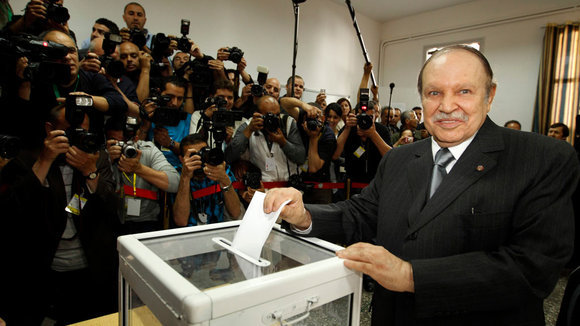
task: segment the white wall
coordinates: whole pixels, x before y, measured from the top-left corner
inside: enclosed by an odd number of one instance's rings
[[[215,57],[218,48],[224,46],[237,46],[243,50],[248,64],[247,71],[256,78],[258,64],[269,67],[271,77],[277,77],[283,85],[292,72],[292,67],[294,32],[294,12],[291,0],[168,0],[164,1],[152,0],[140,0],[146,11],[148,20],[145,26],[153,33],[179,34],[181,18],[191,19],[190,37],[198,44],[205,53]],[[364,61],[357,37],[346,5],[340,5],[329,0],[313,0],[300,4],[298,43],[298,53],[296,63],[296,73],[304,78],[308,89],[318,90],[324,88],[330,94],[342,94],[355,96],[362,73]],[[97,18],[104,17],[116,22],[121,27],[125,26],[122,17],[124,5],[130,1],[106,0],[65,0],[64,4],[72,14],[68,25],[76,34],[79,42],[88,37],[94,22]],[[378,62],[379,53],[381,24],[357,13],[357,18],[371,61]],[[26,4],[27,0],[19,0],[10,2],[15,12],[19,14]],[[234,67],[231,62],[227,62],[225,67]]]
[[[492,65],[499,86],[490,116],[499,125],[510,119],[515,119],[520,121],[524,130],[531,130],[539,67],[543,44],[544,26],[548,23],[561,23],[580,20],[580,2],[568,0],[481,0],[388,22],[383,25],[380,75],[382,85],[387,85],[391,82],[397,83],[392,97],[394,103],[401,103],[408,109],[421,103],[416,88],[417,76],[424,59],[424,49],[428,46],[444,43],[453,43],[473,39],[483,39],[482,50]],[[387,94],[388,87],[382,87],[383,97]]]

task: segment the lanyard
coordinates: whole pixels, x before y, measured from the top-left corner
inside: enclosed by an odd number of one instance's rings
[[[56,97],[56,98],[60,98],[61,97],[60,92],[57,85],[55,84],[53,84],[53,90]],[[77,79],[73,91],[74,93],[77,89],[79,84],[80,76],[81,75],[77,74]]]
[[[133,190],[133,197],[137,197],[136,182],[136,175],[137,174],[133,173],[133,178],[132,182]],[[131,182],[131,179],[127,176],[125,172],[123,172],[124,177],[130,182]]]

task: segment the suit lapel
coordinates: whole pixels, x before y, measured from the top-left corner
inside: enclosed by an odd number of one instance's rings
[[[493,156],[486,153],[497,151],[503,149],[503,142],[497,126],[488,118],[472,142],[468,147],[454,166],[450,173],[446,176],[432,198],[429,199],[423,208],[419,213],[416,221],[412,221],[407,235],[412,234],[436,217],[469,187],[479,179],[494,169],[497,163]],[[423,196],[426,196],[426,191],[430,178],[430,172],[427,173],[427,177],[422,179],[423,189]],[[432,158],[430,158],[430,165],[427,169],[427,172],[432,166]],[[414,205],[411,211],[421,205]]]
[[[428,183],[425,183],[425,180],[429,180],[433,162],[431,151],[431,140],[422,142],[422,146],[418,147],[415,153],[415,159],[409,162],[407,166],[407,174],[413,200],[408,215],[408,222],[410,227],[417,219],[422,207],[425,202]]]

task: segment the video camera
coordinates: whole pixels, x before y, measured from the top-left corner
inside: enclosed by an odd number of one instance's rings
[[[251,87],[251,95],[258,98],[269,94],[263,86],[266,82],[268,77],[269,70],[268,67],[263,66],[259,66],[257,67],[258,75],[258,84],[253,84]]]
[[[19,34],[13,35],[0,36],[0,77],[1,81],[9,81],[14,74],[15,68],[14,64],[19,57],[26,57],[28,60],[28,65],[24,72],[24,79],[33,82],[51,83],[60,84],[70,81],[70,66],[59,61],[67,55],[69,50],[67,46],[50,41],[44,41],[36,36],[25,34]]]
[[[122,38],[120,35],[107,32],[105,32],[102,47],[105,54],[98,59],[101,61],[101,67],[105,69],[106,73],[110,76],[114,78],[120,78],[124,74],[125,70],[123,63],[119,61],[112,58],[112,55],[115,51],[118,45],[122,44]]]
[[[19,138],[14,136],[6,135],[0,135],[0,157],[6,159],[10,159],[15,157],[19,153],[21,146],[21,142]]]
[[[372,127],[373,123],[373,116],[367,114],[368,107],[369,103],[369,88],[361,88],[360,91],[360,104],[359,102],[361,113],[357,115],[357,124],[359,128],[363,130],[367,130]]]
[[[56,0],[45,0],[43,4],[46,10],[46,18],[60,24],[64,24],[70,19],[70,15],[67,8],[65,8],[62,4],[58,4]]]
[[[151,89],[150,93],[151,97],[147,98],[147,102],[151,102],[155,103],[157,107],[150,118],[141,106],[140,111],[140,116],[145,119],[154,123],[158,126],[177,126],[181,120],[185,120],[187,117],[187,113],[183,111],[179,108],[174,108],[168,107],[168,103],[171,101],[171,97],[166,95],[161,95],[157,89]]]
[[[94,153],[100,150],[104,144],[104,139],[102,135],[86,130],[81,126],[85,118],[85,115],[93,110],[93,100],[91,96],[85,95],[69,95],[66,99],[66,103],[65,118],[71,126],[65,131],[65,136],[69,139],[69,143],[71,146],[75,146],[87,153]]]

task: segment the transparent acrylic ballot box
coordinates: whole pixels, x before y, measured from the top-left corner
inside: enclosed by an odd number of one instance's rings
[[[118,239],[120,273],[120,325],[336,325],[359,325],[362,277],[360,273],[347,269],[334,253],[342,247],[318,239],[298,237],[287,233],[276,224],[262,249],[261,258],[257,265],[224,248],[219,242],[232,241],[241,221],[222,223],[123,236]]]

